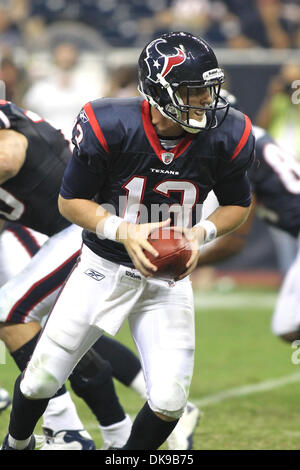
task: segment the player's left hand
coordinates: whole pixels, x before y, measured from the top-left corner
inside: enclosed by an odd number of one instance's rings
[[[191,229],[185,228],[182,229],[184,234],[191,244],[192,252],[191,256],[186,265],[186,269],[175,281],[181,280],[191,274],[196,267],[197,267],[198,259],[200,255],[200,248],[204,242],[205,232],[202,227],[198,226]]]

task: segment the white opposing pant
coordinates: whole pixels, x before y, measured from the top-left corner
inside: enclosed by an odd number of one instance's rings
[[[280,290],[272,320],[272,330],[275,335],[281,335],[294,332],[300,329],[300,241],[298,241],[298,252],[295,261],[293,262],[286,275]]]

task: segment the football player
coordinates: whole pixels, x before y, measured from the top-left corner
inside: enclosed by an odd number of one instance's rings
[[[242,251],[246,243],[252,223],[254,214],[256,214],[270,225],[278,228],[298,239],[300,228],[300,166],[293,156],[280,147],[264,129],[254,126],[254,132],[256,139],[256,162],[249,171],[249,175],[253,189],[252,207],[250,215],[245,223],[233,233],[220,238],[206,247],[201,254],[198,261],[199,266],[215,263]],[[289,342],[300,340],[299,288],[300,252],[287,272],[280,290],[272,320],[272,330],[274,334]]]
[[[146,381],[148,399],[136,417],[125,449],[157,449],[172,432],[185,408],[193,372],[194,342],[193,298],[189,275],[197,265],[200,245],[237,228],[247,218],[251,201],[250,188],[246,172],[253,159],[254,141],[249,118],[236,110],[229,110],[227,102],[219,96],[224,76],[211,47],[203,40],[188,33],[167,33],[150,43],[142,51],[139,61],[139,88],[142,98],[116,99],[102,99],[86,104],[78,115],[73,134],[74,153],[65,173],[59,199],[60,212],[69,220],[83,228],[83,246],[78,260],[59,295],[23,377],[16,380],[9,431],[2,449],[33,449],[34,443],[33,428],[52,397],[70,374],[78,361],[104,332],[114,335],[127,317],[139,353]],[[158,255],[146,239],[154,228],[169,225],[170,219],[159,222],[159,213],[150,210],[158,206],[173,206],[175,222],[190,238],[194,250],[184,273],[174,284],[155,278],[155,268],[147,257],[147,252]],[[206,220],[199,224],[200,214],[199,208],[212,188],[217,196],[221,206]],[[191,219],[193,228],[185,226]]]
[[[1,336],[6,342],[16,363],[22,370],[29,361],[39,334],[40,325],[51,308],[56,295],[73,266],[81,246],[80,230],[63,230],[45,246],[43,253],[33,260],[24,272],[22,270],[40,247],[48,239],[47,235],[40,233],[14,222],[6,222],[0,237],[0,286],[9,280],[0,291],[0,303],[1,319],[5,320],[0,329]],[[103,448],[119,447],[125,443],[131,428],[131,421],[121,408],[113,390],[112,374],[125,385],[129,386],[145,398],[145,386],[140,364],[135,355],[121,344],[107,337],[102,337],[94,346],[95,350],[77,367],[71,378],[72,389],[87,402],[98,420],[104,443]],[[77,419],[72,418],[74,407],[67,394],[63,393],[50,402],[44,415],[44,431],[46,435],[46,442],[41,449],[66,449],[87,448],[92,440],[85,440],[77,431],[78,426],[82,426]],[[2,102],[0,126],[4,131],[0,131],[0,137],[10,135],[14,141],[20,132],[29,139],[31,146],[26,158],[27,173],[30,166],[34,167],[33,156],[37,151],[37,145],[45,145],[41,137],[36,136],[36,145],[32,142],[35,129],[43,122],[43,130],[48,131],[49,125],[32,113],[23,111],[10,103]],[[27,202],[26,211],[39,213],[35,205],[38,201],[41,216],[29,217],[26,222],[43,229],[41,222],[43,204],[48,205],[47,193],[38,182],[42,174],[37,166],[30,202],[24,194],[29,181],[23,164],[17,173],[19,182],[23,176],[23,191],[21,195],[14,175],[9,181],[10,194],[2,187],[1,199],[7,199],[13,205],[13,198]],[[168,444],[169,449],[191,448],[191,439],[200,411],[190,402],[179,425],[169,439]],[[24,220],[23,213],[11,215],[12,208],[2,202],[2,217],[11,220]],[[48,159],[49,170],[58,166],[55,160],[50,161],[51,153],[45,149],[44,160]],[[56,175],[50,178],[55,189],[54,177],[60,178],[65,160]],[[53,132],[52,139],[56,138],[60,142],[64,140],[58,132]],[[1,402],[6,406],[10,403],[9,396]]]

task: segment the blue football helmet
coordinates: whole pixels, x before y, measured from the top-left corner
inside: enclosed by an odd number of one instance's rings
[[[163,115],[179,124],[186,130],[191,133],[215,128],[221,125],[227,115],[229,104],[224,98],[220,96],[221,85],[224,81],[224,72],[219,66],[215,55],[212,49],[203,39],[186,32],[171,32],[165,34],[146,45],[139,58],[138,67],[138,89],[142,96]],[[190,106],[189,101],[189,95],[194,88],[205,88],[209,90],[212,103],[207,106]],[[205,111],[201,122],[190,117],[190,110]],[[178,91],[185,87],[185,103]],[[217,116],[217,110],[223,111]]]

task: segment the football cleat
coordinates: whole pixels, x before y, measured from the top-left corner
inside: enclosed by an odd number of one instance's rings
[[[8,435],[9,437],[8,433],[5,437],[5,438],[2,445],[1,450],[18,450],[14,448],[10,446],[9,447],[8,439]],[[27,447],[21,450],[34,450],[35,448],[35,443],[36,443],[34,435],[32,435],[29,443]]]
[[[199,409],[192,402],[188,402],[184,413],[177,424],[173,431],[170,435],[167,440],[167,445],[169,450],[192,450],[193,446],[193,435],[198,423],[201,413]]]
[[[0,387],[0,412],[4,410],[11,404],[11,400],[10,399],[9,394],[4,388]]]
[[[96,450],[96,447],[94,441],[86,430],[64,430],[58,431],[54,433],[52,429],[43,426],[44,437],[40,450]]]

